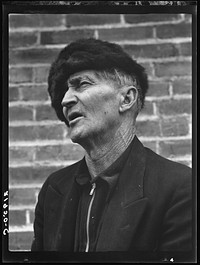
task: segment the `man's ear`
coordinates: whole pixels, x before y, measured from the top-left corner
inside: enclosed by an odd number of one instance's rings
[[[123,112],[130,109],[137,101],[138,95],[138,89],[137,91],[136,87],[132,86],[126,86],[128,87],[123,87],[123,91],[122,91],[120,104],[119,111],[122,112]]]

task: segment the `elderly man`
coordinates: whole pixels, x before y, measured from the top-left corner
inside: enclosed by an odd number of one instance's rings
[[[136,117],[144,105],[145,95],[148,89],[147,76],[143,68],[134,60],[118,45],[96,39],[83,39],[71,43],[62,50],[51,67],[48,80],[48,90],[55,110],[59,119],[67,125],[70,137],[72,141],[81,145],[85,150],[85,155],[83,159],[50,175],[45,182],[39,194],[38,201],[35,212],[34,232],[35,236],[32,246],[32,251],[97,252],[108,251],[182,251],[191,250],[192,244],[191,221],[192,217],[191,208],[191,169],[184,165],[167,160],[142,145],[136,135]]]

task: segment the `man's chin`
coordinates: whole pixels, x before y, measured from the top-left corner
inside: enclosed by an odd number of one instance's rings
[[[86,135],[85,137],[83,131],[78,131],[74,132],[72,129],[69,134],[69,136],[72,142],[80,144],[86,137]]]

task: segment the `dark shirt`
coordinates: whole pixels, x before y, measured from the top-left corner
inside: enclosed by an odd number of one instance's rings
[[[87,243],[88,236],[89,236],[89,247],[88,252],[92,252],[96,250],[96,246],[101,227],[106,210],[113,192],[116,186],[118,179],[119,175],[123,168],[127,159],[134,139],[131,143],[118,159],[107,169],[92,180],[86,164],[85,159],[79,170],[76,179],[79,189],[80,197],[78,208],[76,225],[75,234],[75,244],[74,251],[79,252],[85,252]],[[91,196],[90,194],[94,182],[96,186]],[[87,222],[89,226],[88,230],[89,234],[87,235]],[[89,207],[91,208],[89,212]]]

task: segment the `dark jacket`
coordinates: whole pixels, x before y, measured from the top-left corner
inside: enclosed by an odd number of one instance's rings
[[[191,186],[192,182],[191,169],[186,166],[166,159],[158,155],[151,150],[143,146],[136,136],[126,163],[119,177],[118,183],[107,208],[98,240],[96,250],[97,252],[106,251],[176,251],[192,250],[192,203]],[[35,238],[32,245],[32,251],[73,251],[74,243],[74,235],[76,219],[76,211],[78,198],[74,178],[81,163],[81,160],[73,165],[62,169],[50,175],[45,182],[39,194],[38,201],[35,212],[35,219],[34,226]]]

